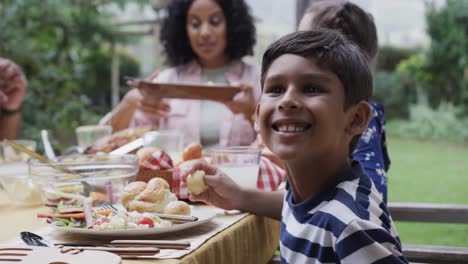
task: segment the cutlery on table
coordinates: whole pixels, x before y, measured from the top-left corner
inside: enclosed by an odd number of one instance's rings
[[[153,255],[159,252],[159,248],[153,247],[113,247],[113,245],[107,244],[94,245],[84,246],[79,246],[79,244],[72,246],[67,246],[73,244],[69,244],[66,246],[58,243],[57,248],[60,248],[62,253],[65,253],[71,250],[86,250],[105,251],[113,253],[120,255]],[[38,235],[31,232],[21,232],[20,237],[23,242],[29,246],[50,247],[54,247],[57,246]]]
[[[137,246],[152,247],[150,246],[156,247],[160,249],[185,249],[190,247],[190,242],[186,241],[181,241],[159,240],[114,240],[110,242],[110,244],[116,247],[124,246],[128,247]]]

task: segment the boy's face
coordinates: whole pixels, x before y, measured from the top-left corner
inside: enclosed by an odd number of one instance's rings
[[[257,107],[258,123],[262,138],[269,149],[283,160],[304,159],[324,158],[329,157],[333,159],[337,155],[346,157],[348,150],[348,146],[352,136],[347,131],[347,126],[351,115],[344,108],[345,97],[342,83],[334,73],[318,66],[313,59],[307,59],[297,55],[285,54],[275,59],[266,73],[261,102]]]

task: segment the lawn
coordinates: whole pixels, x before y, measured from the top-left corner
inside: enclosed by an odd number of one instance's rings
[[[388,146],[392,163],[389,172],[389,202],[416,202],[449,203],[468,204],[468,146],[461,146],[438,143],[420,142],[416,141],[389,137]],[[426,244],[468,247],[468,225],[454,224],[434,224],[397,222],[396,225],[403,244]]]

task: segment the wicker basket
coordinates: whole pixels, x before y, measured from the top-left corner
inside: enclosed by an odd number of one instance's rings
[[[159,170],[148,170],[140,169],[136,176],[136,181],[142,181],[147,182],[151,179],[155,177],[164,178],[162,179],[166,180],[171,188],[172,190],[172,181],[173,169]]]

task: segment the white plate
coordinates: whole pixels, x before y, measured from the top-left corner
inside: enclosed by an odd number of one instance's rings
[[[212,207],[200,206],[192,206],[192,215],[198,217],[198,220],[194,222],[188,222],[180,224],[176,224],[172,226],[168,227],[164,227],[143,229],[130,229],[108,230],[95,230],[91,229],[71,228],[59,227],[51,225],[53,229],[62,232],[72,234],[86,235],[99,236],[133,236],[154,235],[178,231],[188,229],[205,223],[209,221],[214,217],[215,217],[218,211],[220,210]]]

